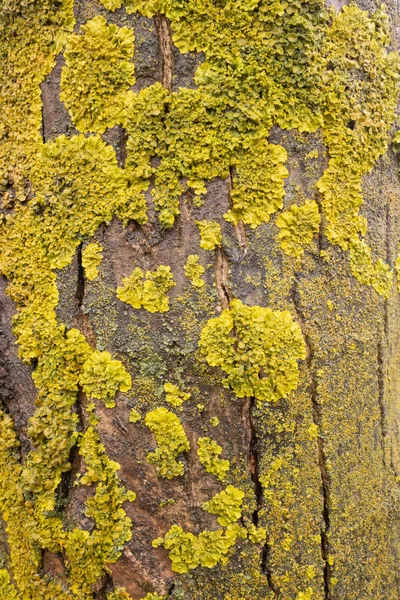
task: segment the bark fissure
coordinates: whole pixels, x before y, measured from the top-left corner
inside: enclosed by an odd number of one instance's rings
[[[292,300],[299,324],[302,330],[306,346],[306,363],[310,380],[309,388],[311,397],[313,422],[318,428],[317,446],[318,458],[318,463],[321,479],[323,506],[322,513],[323,521],[320,532],[321,550],[322,559],[324,564],[324,600],[331,600],[329,552],[328,549],[329,544],[330,518],[330,484],[323,438],[321,434],[322,420],[322,415],[321,406],[318,399],[317,377],[313,362],[314,356],[314,350],[310,338],[305,329],[305,318],[301,306],[298,291],[298,282],[295,277],[292,292]]]
[[[385,368],[383,345],[380,340],[377,345],[377,368],[378,390],[378,400],[380,415],[381,443],[383,464],[386,468],[386,446],[388,433],[386,419],[386,414],[384,401],[385,395],[385,376],[384,372]]]
[[[172,32],[169,19],[164,15],[156,15],[155,20],[156,30],[158,35],[160,51],[162,59],[162,85],[170,92],[172,92],[173,72],[173,51]]]
[[[223,249],[219,247],[216,252],[214,269],[215,271],[215,279],[217,291],[223,308],[229,308],[230,303],[232,299],[228,284],[229,269],[229,265],[227,257]]]
[[[234,227],[235,231],[238,241],[242,257],[243,258],[247,253],[247,249],[248,249],[246,233],[244,223],[240,220]],[[229,166],[229,197],[231,210],[233,207],[233,203],[231,197],[231,192],[234,187],[234,181],[236,173],[235,173],[235,167]]]

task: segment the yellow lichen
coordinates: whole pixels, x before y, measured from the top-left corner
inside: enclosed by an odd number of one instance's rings
[[[176,408],[180,408],[184,402],[190,399],[191,395],[190,393],[183,392],[175,385],[169,382],[164,384],[164,391],[166,394],[166,403],[170,404]]]
[[[137,309],[142,308],[150,312],[165,312],[169,310],[169,299],[167,293],[175,284],[171,270],[169,266],[160,265],[154,272],[147,271],[144,279],[143,271],[139,268],[135,268],[129,277],[122,279],[122,287],[117,288],[117,296],[120,300],[129,304]]]
[[[221,226],[215,221],[208,221],[196,221],[196,225],[198,226],[201,240],[200,243],[201,248],[208,250],[213,250],[217,247],[222,246],[222,237]]]
[[[213,440],[207,437],[200,437],[198,440],[198,445],[197,454],[201,463],[207,472],[213,475],[219,479],[224,480],[227,472],[230,468],[230,464],[228,460],[219,458],[222,452],[222,448]]]
[[[304,250],[303,246],[310,244],[315,234],[319,231],[320,217],[317,203],[314,201],[306,200],[305,204],[301,206],[293,205],[290,208],[279,215],[276,220],[276,224],[279,228],[278,241],[281,248],[286,254],[298,258],[304,254]]]
[[[190,445],[183,428],[178,417],[174,414],[162,406],[146,414],[145,421],[146,426],[151,430],[155,437],[158,445],[155,451],[147,454],[147,460],[150,464],[154,464],[159,475],[168,479],[172,479],[173,477],[183,475],[184,471],[184,464],[176,458],[182,453],[189,451]]]
[[[187,278],[191,281],[192,285],[197,288],[204,288],[205,284],[204,280],[201,279],[201,275],[205,272],[205,268],[199,264],[199,255],[189,255],[186,263],[184,267],[185,274]]]
[[[85,271],[85,275],[89,281],[95,280],[98,275],[98,268],[101,262],[102,258],[102,254],[103,248],[100,244],[96,243],[91,243],[86,246],[82,251],[82,265]]]

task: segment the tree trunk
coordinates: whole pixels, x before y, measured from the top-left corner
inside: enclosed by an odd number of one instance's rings
[[[399,545],[400,303],[395,271],[400,229],[400,191],[394,127],[400,68],[396,50],[397,5],[390,3],[386,12],[363,0],[357,6],[328,8],[318,1],[223,0],[0,0],[0,271],[0,473],[0,600],[61,600],[166,598],[244,600],[394,600],[400,598]]]

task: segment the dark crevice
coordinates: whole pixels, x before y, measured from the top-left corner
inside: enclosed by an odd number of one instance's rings
[[[263,547],[262,556],[261,569],[265,576],[266,576],[269,587],[276,597],[279,597],[279,592],[275,586],[272,580],[272,574],[270,569],[268,565],[269,565],[270,547],[267,540]]]
[[[318,399],[317,377],[313,363],[314,353],[311,341],[305,330],[305,318],[301,306],[298,290],[298,280],[295,278],[292,290],[292,300],[299,324],[302,330],[306,346],[306,362],[310,379],[310,383],[309,388],[311,397],[313,422],[318,428],[319,435],[317,439],[318,463],[321,477],[323,504],[322,517],[323,515],[323,524],[320,531],[321,547],[321,553],[324,564],[324,600],[331,600],[330,581],[330,565],[328,561],[329,549],[329,542],[328,542],[330,526],[330,485],[323,439],[321,435],[322,415],[321,406]]]
[[[386,458],[385,454],[388,431],[387,430],[386,418],[384,402],[385,382],[385,377],[384,373],[385,365],[384,357],[383,346],[380,340],[377,345],[377,362],[378,392],[378,399],[380,414],[381,440],[381,444],[383,460],[383,464],[386,468]]]
[[[253,411],[255,407],[255,398],[251,398],[249,404],[249,421],[251,430],[250,445],[250,466],[251,478],[254,484],[254,489],[256,501],[256,508],[253,513],[252,518],[254,525],[258,527],[259,517],[259,510],[263,504],[263,492],[261,483],[259,477],[259,461],[258,438],[253,419]]]
[[[81,312],[83,311],[83,304],[85,293],[85,282],[84,269],[82,261],[82,242],[77,249],[77,278],[78,276],[77,283],[77,288],[75,296],[76,304],[78,311]]]
[[[169,588],[167,592],[167,597],[170,597],[172,594],[175,588],[175,585],[176,584],[172,583]]]
[[[215,278],[217,291],[223,308],[229,308],[230,303],[232,299],[228,284],[229,266],[226,254],[222,248],[218,248],[216,252],[214,270],[215,268]]]
[[[246,255],[248,250],[246,232],[244,224],[241,220],[235,226],[235,232],[238,240],[242,258]],[[229,197],[231,210],[233,207],[231,196],[231,192],[234,187],[234,182],[236,174],[234,167],[230,166],[229,169]]]
[[[158,35],[160,51],[162,59],[162,85],[170,92],[172,91],[173,71],[173,51],[172,32],[169,19],[164,15],[156,15],[155,20],[156,30]]]

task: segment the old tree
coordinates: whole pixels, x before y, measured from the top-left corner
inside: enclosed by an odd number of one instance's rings
[[[396,154],[400,138],[395,132],[400,63],[396,49],[397,4],[380,6],[371,0],[345,6],[328,6],[317,0],[0,0],[0,515],[0,600],[130,600],[171,598],[193,600],[395,600],[400,598],[399,550],[400,290],[400,189]]]

